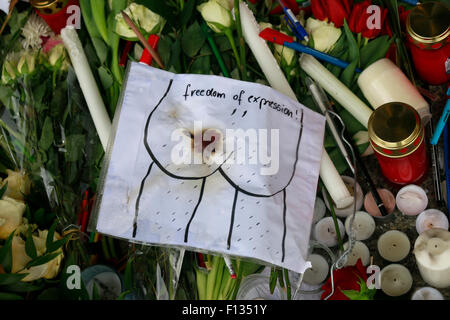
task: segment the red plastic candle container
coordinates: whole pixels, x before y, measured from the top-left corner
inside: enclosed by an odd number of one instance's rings
[[[438,85],[443,84],[450,80],[450,69],[450,8],[441,2],[432,1],[424,3],[413,8],[408,16],[406,25],[408,41],[408,46],[410,50],[417,73],[422,80],[432,85]]]
[[[74,16],[77,15],[81,15],[81,11],[79,7],[79,0],[31,0],[30,3],[35,9],[37,14],[44,19],[49,26],[55,34],[60,34],[60,31],[67,26],[68,23],[73,23],[77,18],[79,22],[82,16]],[[77,6],[79,9],[73,10],[71,10],[72,6]]]
[[[400,186],[409,184],[418,183],[425,178],[428,168],[428,159],[426,149],[424,127],[417,111],[412,107],[406,104],[397,102],[384,104],[375,110],[369,120],[368,126],[370,142],[374,150],[384,176],[388,180],[394,184]]]

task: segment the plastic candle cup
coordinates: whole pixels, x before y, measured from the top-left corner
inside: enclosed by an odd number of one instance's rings
[[[416,229],[419,235],[420,234],[427,230],[434,228],[438,228],[446,230],[449,228],[449,222],[446,215],[442,212],[436,209],[429,209],[424,211],[417,217],[416,222]]]
[[[339,208],[333,203],[335,214],[339,217],[346,217],[353,214],[354,206],[354,201],[352,201],[350,205],[346,206],[343,208]],[[356,211],[360,210],[362,207],[364,199],[364,195],[362,189],[358,183],[356,183]],[[341,177],[350,193],[353,197],[355,201],[354,182],[355,181],[353,178],[346,176],[341,176]],[[325,204],[328,210],[330,210],[329,201],[328,203],[326,196],[324,188],[321,193],[325,200]]]
[[[385,58],[379,60],[368,67],[363,71],[358,79],[358,84],[363,93],[374,109],[377,109],[386,103],[399,102],[407,104],[414,108],[418,112],[423,123],[427,123],[431,117],[429,105],[426,101],[420,94],[416,88],[401,70],[390,60]]]
[[[409,105],[398,102],[384,104],[374,111],[369,121],[369,125],[368,129],[370,142],[374,150],[383,175],[388,180],[395,185],[400,186],[417,183],[424,179],[428,170],[428,160],[425,141],[424,127],[419,115],[416,110]]]
[[[361,259],[362,263],[364,266],[368,266],[370,262],[370,252],[368,248],[363,242],[359,241],[355,241],[355,243],[352,249],[352,250],[347,257],[346,266],[353,266],[357,264],[358,259]],[[349,245],[349,241],[344,244],[344,249],[347,250]]]
[[[364,207],[366,211],[378,221],[378,219],[385,220],[389,220],[393,217],[392,213],[395,208],[395,199],[393,194],[389,190],[385,189],[377,189],[381,199],[389,215],[383,217],[375,201],[371,192],[366,194],[364,200]]]
[[[397,230],[391,230],[381,235],[378,240],[377,245],[378,251],[382,258],[388,261],[393,262],[397,262],[403,260],[408,254],[410,250],[410,243],[409,239],[406,234]]]
[[[430,1],[419,5],[413,8],[409,14],[406,23],[408,45],[416,71],[420,78],[431,85],[439,85],[450,81],[450,74],[446,70],[446,64],[450,56],[450,36],[450,8],[443,3],[436,1]]]
[[[395,297],[403,295],[410,291],[412,287],[413,280],[410,272],[407,268],[402,265],[398,264],[391,264],[382,269],[380,276],[381,288],[383,292],[389,296]]]
[[[322,219],[315,225],[314,232],[314,237],[318,242],[323,244],[328,247],[332,247],[337,246],[338,242],[336,230],[333,219],[332,217],[327,217]],[[341,237],[343,240],[345,233],[345,229],[343,224],[338,218],[338,224]]]
[[[428,198],[424,190],[420,187],[416,185],[408,185],[399,190],[396,197],[396,204],[398,209],[405,215],[414,216],[420,213],[425,210],[428,204]]]
[[[355,213],[355,217],[353,221],[352,227],[355,234],[355,239],[360,241],[369,239],[371,237],[375,230],[376,225],[374,220],[372,216],[367,213],[363,211],[359,211]],[[346,233],[350,236],[350,229],[351,225],[352,215],[347,217],[345,221],[345,225]]]
[[[303,282],[313,285],[317,285],[323,283],[326,279],[328,275],[329,271],[329,265],[326,259],[322,255],[316,254],[312,254],[306,259],[312,263],[312,267],[306,270],[303,277]]]
[[[424,281],[436,288],[445,288],[450,286],[450,232],[443,229],[431,229],[420,234],[415,243],[414,250],[417,266]]]
[[[414,292],[411,298],[411,300],[444,300],[444,298],[442,294],[436,289],[431,287],[424,287],[420,288]]]

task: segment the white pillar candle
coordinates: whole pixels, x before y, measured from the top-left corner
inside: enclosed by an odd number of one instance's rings
[[[382,269],[380,276],[380,283],[382,291],[386,294],[390,296],[395,297],[403,295],[410,291],[412,287],[413,280],[410,272],[407,268],[402,265],[398,264],[391,264]]]
[[[360,259],[361,259],[363,265],[365,266],[369,265],[370,261],[370,252],[368,248],[363,242],[359,241],[355,241],[354,245],[351,251],[348,255],[347,257],[346,266],[355,266],[359,258]],[[349,245],[349,241],[344,244],[344,249],[347,250]]]
[[[346,217],[353,214],[355,205],[354,206],[354,201],[356,201],[356,211],[360,210],[363,206],[364,196],[361,186],[356,182],[356,195],[354,190],[355,186],[355,181],[353,178],[346,176],[340,176],[345,184],[347,189],[348,189],[349,193],[353,198],[351,202],[347,206],[340,208],[334,203],[334,208],[335,214],[339,217],[345,218]],[[325,203],[329,211],[331,209],[327,200]],[[325,190],[322,190],[322,195],[324,198],[326,197]]]
[[[445,288],[450,286],[450,232],[443,229],[431,229],[420,234],[415,243],[414,252],[417,264],[422,278],[430,285],[437,288]]]
[[[252,12],[245,3],[240,2],[240,14],[243,36],[246,42],[251,50],[270,85],[275,89],[293,99],[298,101],[296,96],[290,85],[265,41],[259,35],[260,31],[259,26]],[[320,175],[329,192],[333,200],[339,208],[348,205],[349,201],[353,201],[335,167],[324,148],[323,153],[320,170]]]
[[[331,217],[327,217],[322,219],[315,225],[314,232],[314,236],[317,241],[323,244],[328,247],[333,247],[337,245],[338,241],[337,234],[333,218]],[[341,237],[342,240],[345,235],[345,229],[343,224],[338,218],[338,225]]]
[[[326,206],[324,202],[321,198],[317,197],[315,201],[313,223],[315,223],[324,217],[324,216],[326,212]]]
[[[96,82],[89,65],[81,43],[77,34],[76,29],[72,26],[68,26],[61,31],[61,37],[68,52],[74,69],[77,76],[78,80],[98,134],[104,149],[106,150],[111,129],[111,123]]]
[[[426,209],[428,202],[428,198],[424,190],[420,187],[416,185],[407,185],[399,190],[396,197],[396,203],[397,207],[404,215],[408,215],[412,216],[417,215]]]
[[[381,235],[377,242],[377,246],[379,254],[386,260],[392,262],[396,262],[400,261],[405,258],[408,254],[410,250],[410,243],[409,239],[406,234],[397,230],[391,230]]]
[[[346,232],[349,236],[351,226],[355,234],[355,240],[366,240],[370,238],[374,232],[376,226],[375,221],[372,216],[367,213],[362,211],[355,212],[355,216],[351,225],[352,215],[347,217],[345,221],[345,226]]]
[[[436,289],[431,287],[422,287],[415,291],[411,298],[411,300],[444,300],[444,298],[442,294]]]
[[[368,67],[363,71],[358,79],[358,84],[364,95],[372,106],[375,109],[386,103],[393,102],[403,102],[415,108],[419,113],[424,123],[427,123],[431,116],[428,104],[404,73],[390,60],[385,58],[379,60]]]
[[[326,279],[328,275],[329,271],[329,265],[326,259],[322,256],[318,254],[311,254],[307,260],[311,262],[312,266],[306,270],[303,277],[303,281],[308,284],[317,285],[323,283]]]
[[[420,234],[427,230],[434,228],[438,228],[446,230],[449,228],[449,223],[446,215],[442,212],[436,209],[428,209],[419,214],[416,220],[416,229],[419,235]]]
[[[335,100],[358,120],[364,127],[368,128],[368,121],[373,111],[346,86],[316,59],[312,55],[303,54],[300,59],[300,67],[312,78],[322,86],[324,90],[328,92]]]

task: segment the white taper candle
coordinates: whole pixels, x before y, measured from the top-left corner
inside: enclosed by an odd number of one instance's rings
[[[96,129],[104,149],[106,150],[111,129],[111,122],[96,82],[89,65],[81,43],[77,34],[76,29],[72,26],[68,26],[61,31],[61,37],[68,52],[74,69],[94,123]]]

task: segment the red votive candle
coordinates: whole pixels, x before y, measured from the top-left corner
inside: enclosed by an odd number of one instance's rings
[[[419,5],[412,9],[408,16],[406,25],[407,29],[408,44],[413,60],[415,68],[421,79],[432,85],[438,85],[446,83],[450,80],[450,65],[450,8],[443,3],[435,1],[431,1]]]
[[[55,34],[60,34],[61,30],[66,27],[68,23],[72,24],[76,21],[81,21],[81,12],[79,4],[79,0],[31,0],[30,3],[34,7],[37,14],[42,17],[52,30]],[[78,9],[71,7],[76,5]]]
[[[409,184],[418,183],[425,177],[428,169],[428,159],[426,151],[426,145],[424,141],[424,127],[417,111],[412,107],[406,104],[397,102],[393,102],[382,105],[375,110],[369,120],[368,127],[370,142],[374,150],[384,176],[388,180],[394,184],[400,186]]]

